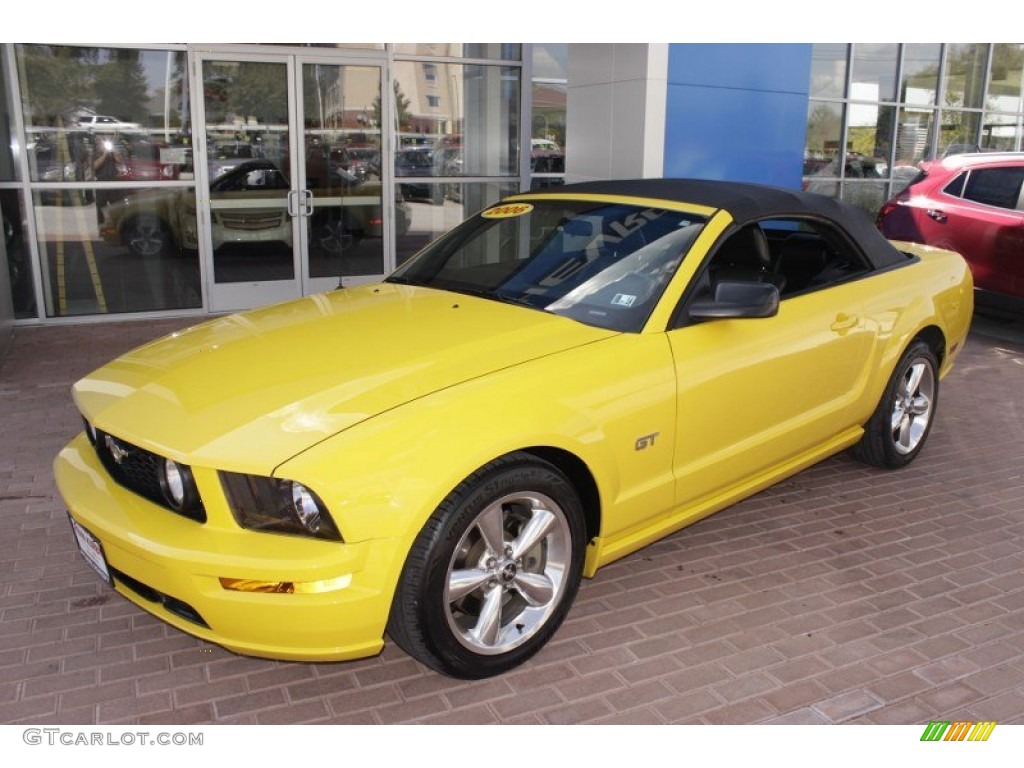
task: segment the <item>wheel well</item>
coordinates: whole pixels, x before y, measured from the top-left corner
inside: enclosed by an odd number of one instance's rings
[[[584,512],[588,541],[599,535],[600,531],[601,514],[600,497],[597,486],[592,474],[586,464],[572,453],[553,447],[537,446],[523,449],[523,452],[533,455],[555,466],[566,475],[579,494]]]
[[[914,340],[921,340],[928,344],[935,355],[940,367],[942,366],[946,353],[946,340],[942,331],[936,326],[930,326],[920,331],[916,336]]]

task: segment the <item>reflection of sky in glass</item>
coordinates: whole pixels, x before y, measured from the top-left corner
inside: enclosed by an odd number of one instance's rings
[[[813,45],[810,93],[812,97],[822,97],[841,98],[844,94],[846,78],[846,66],[847,44],[816,44]]]
[[[859,44],[854,44],[853,69],[853,85],[872,85],[876,90],[876,100],[891,101],[895,99],[896,67],[898,51],[898,44]],[[850,93],[852,98],[862,98],[861,96]]]
[[[563,80],[567,79],[568,65],[568,44],[549,44],[535,44],[533,48],[533,78],[538,79],[554,79]]]
[[[907,104],[924,105],[934,105],[938,86],[938,75],[940,52],[940,44],[907,44],[904,48],[902,98]]]

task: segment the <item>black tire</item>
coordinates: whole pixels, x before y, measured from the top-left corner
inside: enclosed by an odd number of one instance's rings
[[[132,218],[123,228],[123,241],[134,255],[144,258],[155,257],[160,255],[166,251],[170,245],[170,236],[168,228],[164,222],[156,214],[142,214]]]
[[[913,461],[923,448],[934,421],[938,401],[939,383],[937,358],[929,345],[922,341],[914,341],[903,354],[872,417],[865,426],[865,433],[851,451],[854,457],[869,465],[891,469],[903,467]]]
[[[388,636],[409,654],[434,670],[459,678],[478,679],[500,674],[526,661],[545,645],[565,618],[579,589],[585,548],[585,528],[581,503],[574,487],[555,466],[527,454],[514,453],[489,463],[462,482],[444,501],[427,522],[411,548],[395,595],[388,624]]]

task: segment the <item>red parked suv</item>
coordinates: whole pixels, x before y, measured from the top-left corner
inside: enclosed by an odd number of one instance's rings
[[[883,205],[877,217],[878,228],[891,240],[906,240],[958,251],[969,263],[980,303],[1016,310],[1024,309],[1024,153],[978,153],[950,156],[938,161],[920,163],[920,172],[904,190]]]

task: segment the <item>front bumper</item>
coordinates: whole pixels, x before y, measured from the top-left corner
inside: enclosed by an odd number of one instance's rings
[[[117,591],[135,604],[185,632],[242,654],[271,658],[316,661],[351,659],[379,654],[395,584],[404,559],[389,539],[344,543],[308,540],[300,537],[246,531],[237,527],[223,499],[215,471],[193,468],[209,514],[206,524],[180,517],[116,484],[108,475],[83,432],[58,455],[54,467],[57,484],[73,518],[101,542]],[[224,587],[221,579],[275,583],[285,581],[304,586],[293,594],[233,591]]]

